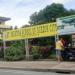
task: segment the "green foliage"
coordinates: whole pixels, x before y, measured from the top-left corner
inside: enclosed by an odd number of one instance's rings
[[[37,59],[39,59],[40,56],[39,51],[39,46],[33,46],[32,49],[32,56],[34,60]]]
[[[34,60],[42,58],[44,59],[55,56],[55,51],[53,47],[47,46],[32,46],[32,50],[31,48],[32,52],[33,53],[31,53]]]
[[[5,59],[10,61],[14,61],[23,59],[25,55],[25,53],[22,46],[21,47],[21,43],[14,42],[16,43],[6,49],[5,52]]]
[[[55,37],[43,37],[41,38],[36,38],[31,41],[31,44],[41,46],[54,45],[55,45],[54,41],[55,43]]]
[[[4,54],[4,52],[3,47],[0,47],[0,58],[3,58]]]
[[[61,17],[67,16],[70,15],[74,15],[75,14],[75,10],[71,9],[71,10],[64,9],[66,8],[61,4],[57,4],[53,3],[53,4],[47,6],[43,9],[38,12],[33,13],[30,17],[30,19],[29,23],[32,25],[43,24],[43,23],[54,22],[56,21],[56,18]]]
[[[44,58],[42,59],[46,58],[45,59],[48,58],[55,53],[54,47],[50,46],[41,46],[39,51],[40,51],[41,58]]]

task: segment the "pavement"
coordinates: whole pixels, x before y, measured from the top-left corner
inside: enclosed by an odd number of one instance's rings
[[[18,61],[12,62],[0,61],[0,69],[12,69],[19,70],[23,70],[27,71],[26,70],[33,71],[37,71],[50,72],[48,71],[53,72],[70,72],[75,73],[75,62],[64,62],[50,61]]]

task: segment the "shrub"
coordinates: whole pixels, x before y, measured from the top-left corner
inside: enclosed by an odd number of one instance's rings
[[[0,58],[3,58],[4,56],[4,52],[3,47],[0,47]]]
[[[11,46],[5,50],[5,59],[11,61],[13,61],[20,60],[24,58],[24,51],[20,48],[22,47],[17,47]]]
[[[33,59],[39,59],[40,56],[39,51],[39,46],[33,46],[32,49],[32,55]]]
[[[44,58],[42,59],[46,58],[44,59],[49,58],[54,58],[55,56],[55,51],[53,47],[51,46],[32,46],[31,51],[33,52],[31,53],[33,58],[34,59]]]
[[[40,53],[42,57],[43,58],[47,58],[50,54],[50,49],[47,47],[40,47]]]

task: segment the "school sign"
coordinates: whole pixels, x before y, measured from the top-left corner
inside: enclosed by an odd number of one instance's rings
[[[57,33],[57,28],[56,23],[49,23],[45,24],[34,26],[23,28],[12,30],[7,31],[3,32],[3,40],[5,41],[9,41],[16,40],[25,39],[36,38],[50,36],[55,36]]]

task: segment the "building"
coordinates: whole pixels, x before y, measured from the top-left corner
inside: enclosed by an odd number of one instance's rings
[[[2,17],[0,17],[0,39],[2,39],[2,32],[7,30],[11,29],[11,26],[6,25],[5,22],[10,20],[10,18]]]

